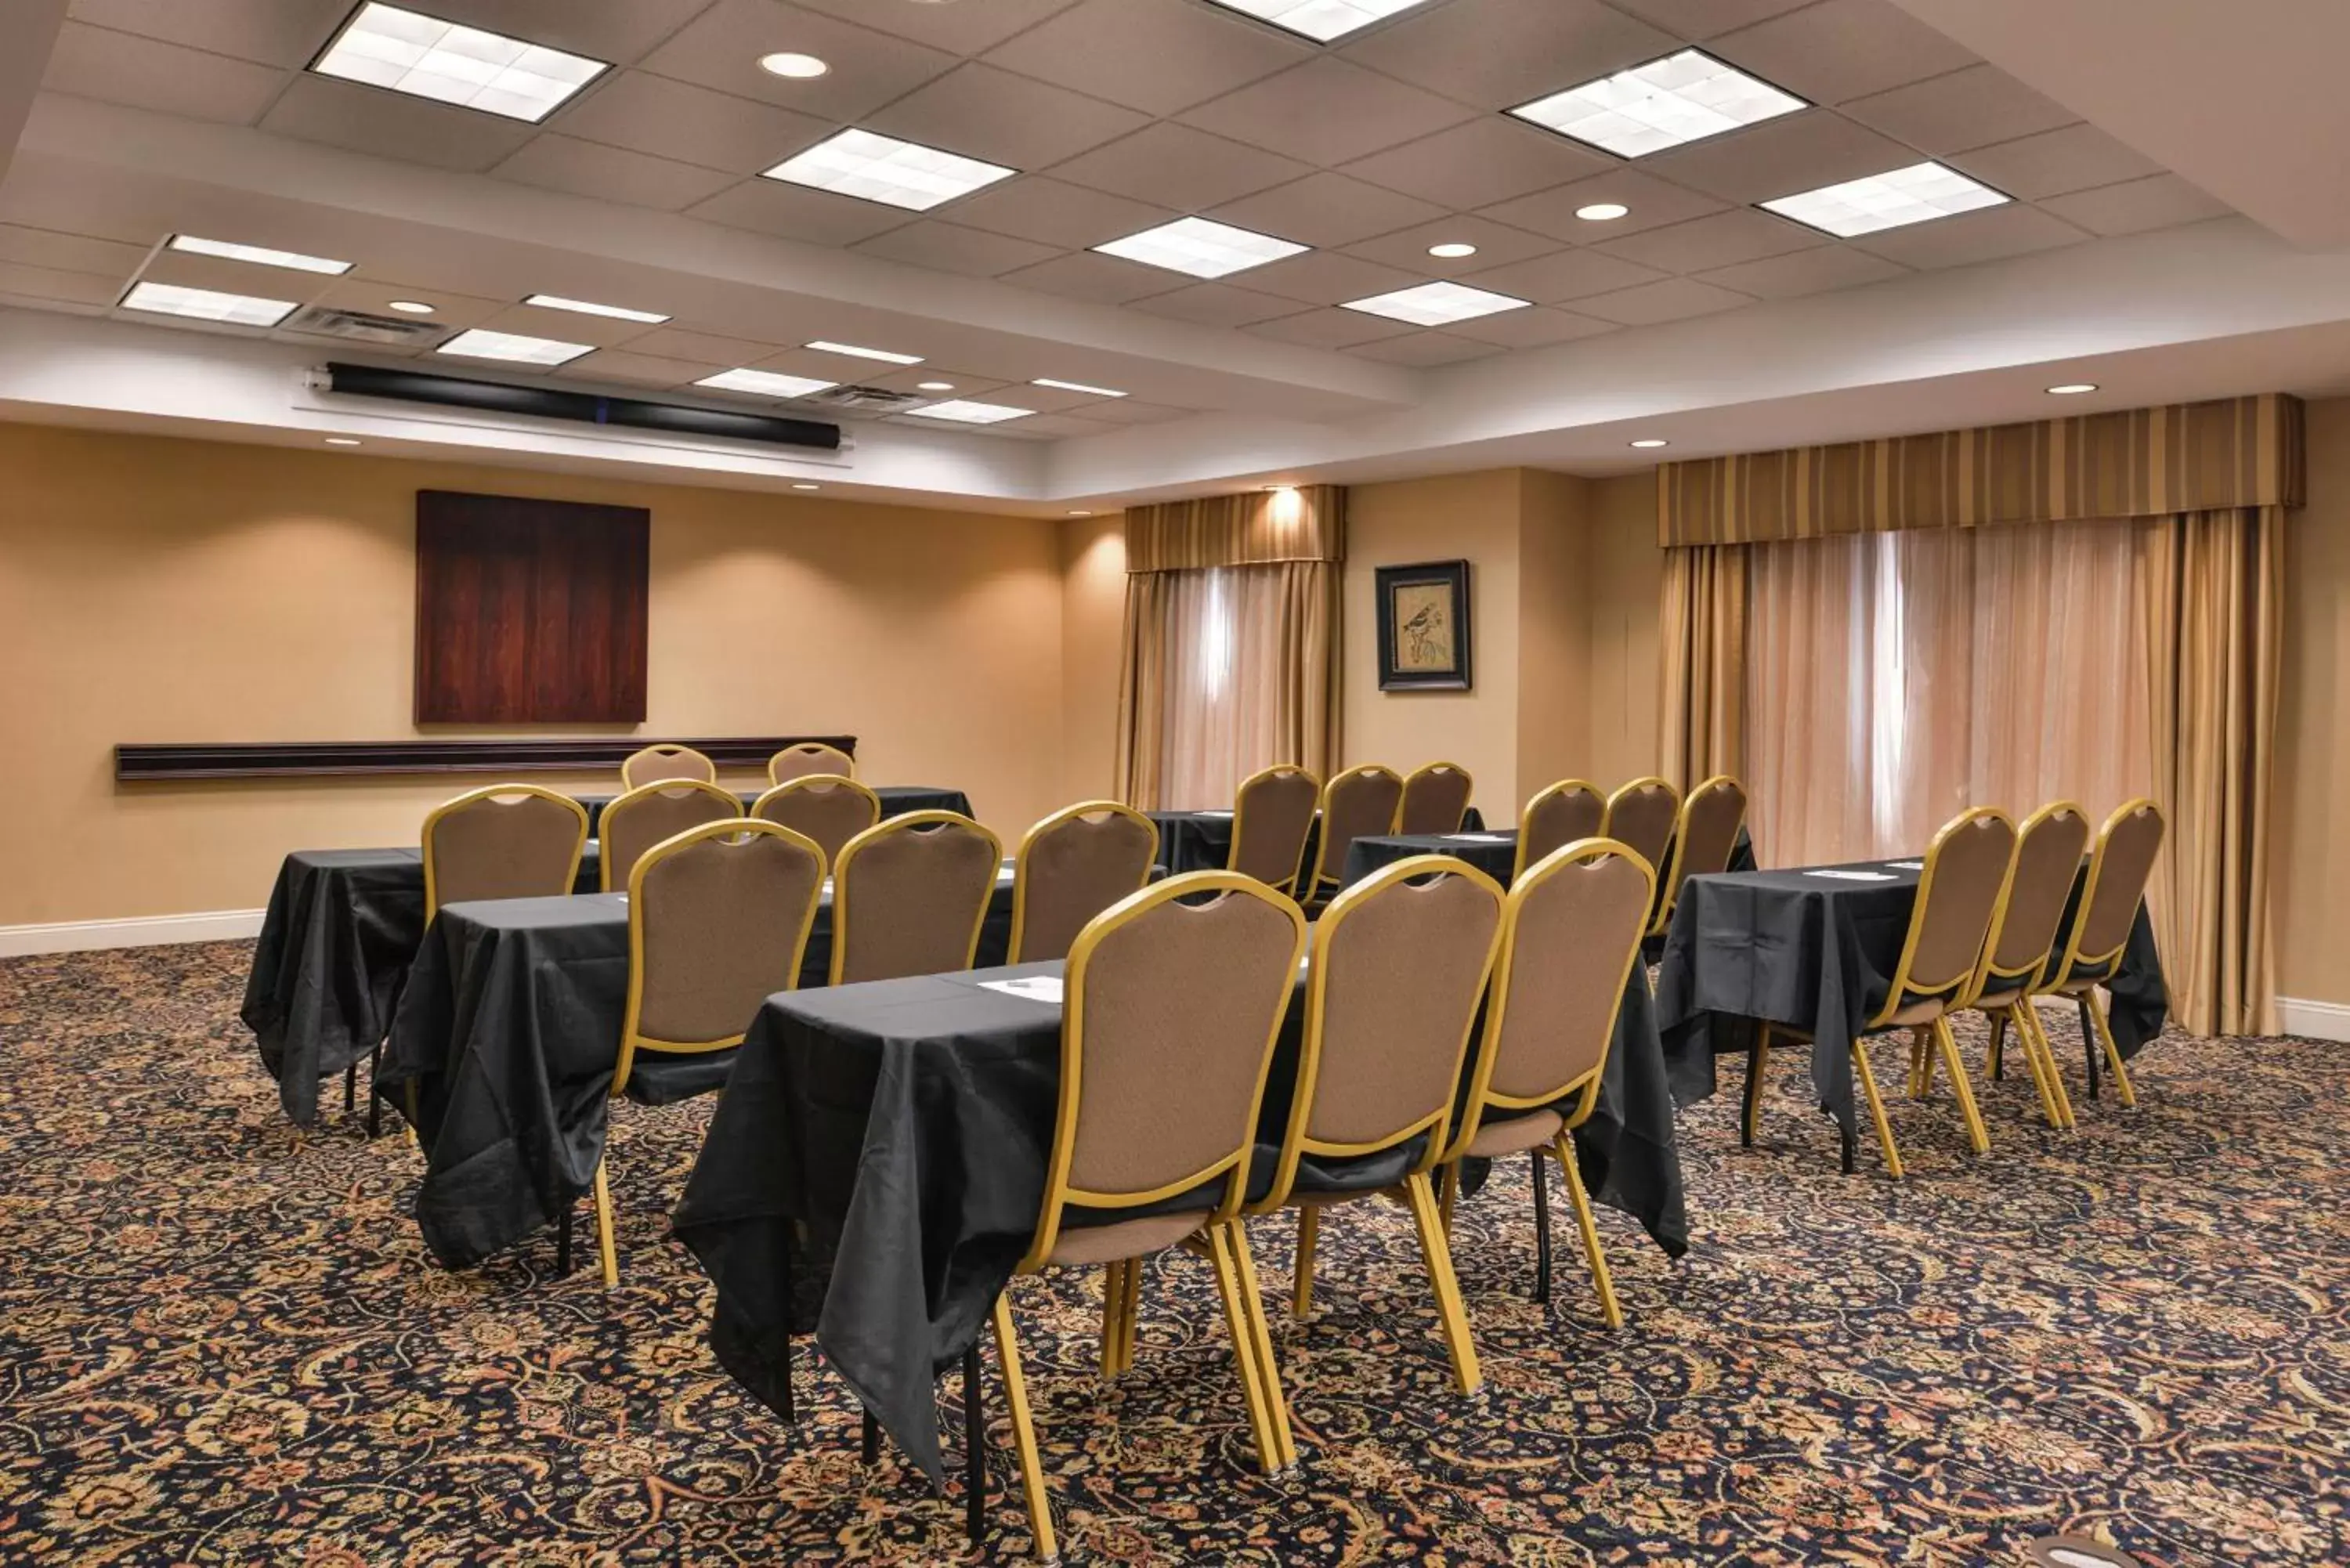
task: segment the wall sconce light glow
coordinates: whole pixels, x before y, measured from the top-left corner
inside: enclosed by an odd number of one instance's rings
[[[807,492],[813,492],[821,489],[818,484],[812,483],[795,483],[791,487],[794,491]]]
[[[1615,202],[1596,202],[1576,209],[1575,215],[1580,220],[1594,222],[1607,222],[1624,218],[1628,213],[1628,206]]]
[[[819,57],[802,53],[785,51],[768,54],[761,57],[758,63],[762,69],[774,76],[789,79],[809,79],[824,76],[830,68],[827,63]]]
[[[429,303],[413,300],[392,300],[388,302],[388,308],[402,314],[423,316],[434,314],[436,306]]]
[[[1666,440],[1659,438],[1646,438],[1632,441],[1628,444],[1635,449],[1654,449],[1666,447],[1669,443]]]
[[[328,437],[324,439],[326,445],[338,447],[356,447],[363,444],[359,439],[346,437]]]
[[[2046,390],[2049,394],[2062,396],[2077,395],[2094,392],[2099,389],[2098,384],[2091,383],[2068,383],[2047,387]]]
[[[1476,245],[1465,243],[1451,242],[1430,246],[1428,252],[1430,256],[1441,259],[1461,259],[1475,255],[1479,250]]]

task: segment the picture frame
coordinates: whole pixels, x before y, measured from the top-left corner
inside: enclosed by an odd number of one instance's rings
[[[1461,559],[1375,567],[1379,689],[1383,691],[1465,691],[1472,689],[1472,620],[1469,561]]]

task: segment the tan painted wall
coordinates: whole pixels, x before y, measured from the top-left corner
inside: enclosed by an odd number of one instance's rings
[[[1065,702],[1061,794],[1069,800],[1113,797],[1115,789],[1117,728],[1125,591],[1125,548],[1120,514],[1068,521],[1060,525],[1059,543],[1063,587],[1061,654]]]
[[[2295,517],[2288,542],[2283,659],[2275,794],[2277,830],[2272,854],[2280,995],[2350,1005],[2350,398],[2313,402],[2308,409],[2309,504]]]
[[[1591,483],[1590,626],[1590,723],[1587,775],[1607,789],[1656,771],[1659,763],[1658,635],[1663,555],[1656,541],[1655,477],[1651,472]]]
[[[432,486],[650,506],[653,511],[648,737],[838,730],[859,735],[861,770],[870,781],[962,786],[990,826],[1012,836],[1062,802],[1062,576],[1053,523],[374,458],[0,424],[0,667],[8,672],[0,743],[15,772],[0,887],[0,925],[259,907],[283,852],[295,846],[412,843],[424,809],[477,779],[117,788],[109,749],[118,742],[391,739],[412,734],[413,491]]]
[[[1519,619],[1519,700],[1516,719],[1518,765],[1510,814],[1538,790],[1559,778],[1575,775],[1586,766],[1593,711],[1590,677],[1592,610],[1589,596],[1592,550],[1589,481],[1547,471],[1521,470]]]

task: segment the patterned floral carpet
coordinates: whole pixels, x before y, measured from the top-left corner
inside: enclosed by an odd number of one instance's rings
[[[2104,1535],[2153,1564],[2350,1563],[2350,1049],[2307,1042],[2168,1039],[2142,1057],[2140,1110],[2081,1098],[2079,1133],[2059,1137],[2028,1120],[2025,1082],[1984,1085],[1994,1153],[1968,1158],[1950,1101],[1895,1106],[1912,1179],[1837,1178],[1832,1130],[1780,1076],[1757,1150],[1739,1149],[1729,1094],[1684,1116],[1695,1251],[1672,1266],[1619,1214],[1600,1219],[1631,1321],[1606,1332],[1567,1237],[1554,1313],[1531,1303],[1531,1214],[1522,1165],[1463,1210],[1456,1248],[1490,1385],[1477,1399],[1455,1397],[1404,1216],[1374,1204],[1325,1224],[1318,1321],[1275,1325],[1304,1465],[1277,1481],[1250,1472],[1244,1416],[1205,1263],[1167,1261],[1151,1280],[1136,1370],[1109,1390],[1093,1376],[1097,1279],[1021,1282],[1017,1297],[1066,1556],[1086,1563],[2013,1564],[2026,1538],[2064,1529]],[[552,1240],[464,1277],[431,1267],[407,1219],[418,1157],[334,1117],[307,1137],[286,1125],[234,1014],[249,949],[222,944],[0,962],[0,1562],[96,1563],[740,1563],[1021,1561],[1029,1544],[992,1376],[998,1507],[985,1553],[965,1546],[959,1509],[892,1459],[859,1465],[857,1415],[836,1380],[803,1375],[814,1415],[791,1432],[736,1392],[702,1345],[707,1287],[662,1220],[697,1145],[704,1106],[622,1115],[622,1289],[553,1275]],[[1268,1295],[1285,1292],[1289,1228],[1263,1223],[1256,1243]],[[1902,1046],[1886,1044],[1880,1077],[1898,1084]]]

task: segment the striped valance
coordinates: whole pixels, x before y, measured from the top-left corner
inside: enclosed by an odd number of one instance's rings
[[[2303,411],[2300,400],[2281,393],[1937,433],[1669,463],[1659,468],[1659,542],[1666,546],[1748,543],[1863,532],[2155,515],[2255,506],[2298,506],[2304,496]]]
[[[1128,570],[1131,574],[1295,561],[1340,561],[1344,559],[1346,491],[1343,487],[1323,485],[1224,495],[1128,509],[1123,514]]]

